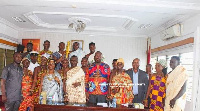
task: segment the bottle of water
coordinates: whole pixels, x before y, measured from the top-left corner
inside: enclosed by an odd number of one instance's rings
[[[47,97],[47,103],[48,105],[52,105],[53,104],[52,101],[52,97],[48,96],[50,97]]]
[[[29,107],[27,107],[26,111],[31,111],[31,108]]]
[[[43,96],[40,95],[39,100],[39,104],[42,104]]]
[[[116,103],[116,98],[114,96],[112,103],[112,107],[115,108],[116,108],[117,104]]]

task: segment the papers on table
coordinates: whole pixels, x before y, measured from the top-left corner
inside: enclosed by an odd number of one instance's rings
[[[108,104],[106,103],[97,103],[97,105],[105,107],[108,107]]]

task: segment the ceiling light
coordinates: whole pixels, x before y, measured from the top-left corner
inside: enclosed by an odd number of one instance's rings
[[[68,20],[70,24],[69,24],[68,28],[72,28],[70,29],[74,28],[76,32],[80,32],[84,31],[85,27],[86,29],[86,24],[88,24],[91,20],[87,18],[77,17],[72,17],[68,19]]]
[[[27,22],[24,20],[20,17],[11,17],[17,22]]]
[[[71,5],[72,8],[76,8],[78,6],[74,5]]]

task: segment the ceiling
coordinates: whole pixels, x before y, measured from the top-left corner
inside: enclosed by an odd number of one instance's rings
[[[139,37],[143,37],[150,36],[176,23],[180,23],[186,19],[200,13],[200,0],[11,0],[0,0],[0,17],[6,20],[19,27],[20,30],[27,31],[63,31],[69,33],[76,33],[74,29],[69,29],[68,26],[71,23],[67,20],[72,17],[82,17],[90,19],[90,22],[86,26],[85,31],[79,33],[88,34],[106,34],[122,36]],[[17,22],[11,17],[20,17],[27,22]],[[146,28],[140,28],[145,25],[151,26]]]

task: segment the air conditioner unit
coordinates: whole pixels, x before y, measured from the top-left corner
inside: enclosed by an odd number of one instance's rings
[[[168,28],[162,32],[161,33],[162,40],[167,41],[165,40],[169,40],[173,38],[180,37],[182,32],[183,32],[183,25],[179,24],[175,24],[177,25],[174,25]]]

